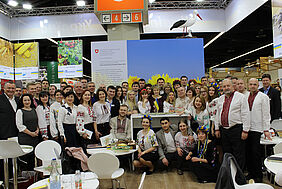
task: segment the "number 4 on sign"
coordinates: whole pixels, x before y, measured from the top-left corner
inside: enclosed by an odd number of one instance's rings
[[[121,21],[121,14],[119,13],[117,14],[112,14],[112,23],[120,23]]]

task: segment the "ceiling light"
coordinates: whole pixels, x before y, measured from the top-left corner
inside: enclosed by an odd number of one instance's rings
[[[85,4],[86,4],[84,0],[78,0],[77,2],[76,0],[77,6],[85,6]]]
[[[197,0],[197,2],[203,2],[205,0]]]
[[[156,1],[154,0],[149,0],[149,3],[154,3]]]
[[[30,4],[23,4],[23,8],[26,9],[32,9],[32,5]]]
[[[18,5],[18,2],[13,0],[9,0],[8,3],[8,5],[15,7]]]

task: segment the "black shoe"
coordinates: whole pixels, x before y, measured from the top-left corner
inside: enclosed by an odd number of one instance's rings
[[[179,169],[177,171],[178,176],[179,175],[183,175],[183,171]]]
[[[209,182],[201,179],[198,179],[198,183],[207,183]]]
[[[150,175],[154,172],[152,171],[148,171],[150,170],[146,171],[146,175]]]

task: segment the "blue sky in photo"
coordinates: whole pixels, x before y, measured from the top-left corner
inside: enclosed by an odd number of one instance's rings
[[[152,75],[161,74],[167,74],[171,77],[180,77],[184,75],[188,76],[188,79],[195,79],[204,76],[204,57],[203,38],[192,38],[190,39],[170,39],[148,40],[129,40],[127,43],[128,71],[128,76],[137,76],[146,80],[150,79]]]

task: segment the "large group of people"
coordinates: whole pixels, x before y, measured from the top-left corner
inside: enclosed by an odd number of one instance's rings
[[[152,174],[157,166],[161,171],[170,168],[175,161],[178,175],[182,175],[184,170],[190,170],[194,172],[200,182],[215,182],[222,158],[222,154],[228,152],[234,155],[241,169],[247,169],[249,178],[255,179],[256,182],[262,182],[260,140],[262,134],[270,139],[269,131],[271,122],[281,117],[281,102],[279,88],[271,88],[271,78],[270,74],[263,74],[262,79],[263,87],[259,90],[259,81],[254,78],[249,79],[247,87],[244,81],[235,77],[227,76],[224,80],[216,82],[213,78],[201,77],[201,84],[193,80],[188,80],[188,76],[182,76],[180,80],[175,80],[172,85],[161,78],[157,79],[157,84],[152,86],[143,79],[133,83],[130,90],[128,82],[124,82],[119,86],[107,85],[102,84],[96,89],[95,83],[82,79],[74,84],[74,87],[62,82],[59,89],[54,85],[49,85],[48,80],[27,84],[26,88],[17,87],[12,81],[4,84],[4,92],[0,97],[0,139],[4,140],[13,137],[17,137],[20,144],[30,145],[34,147],[42,140],[54,140],[68,147],[81,147],[85,150],[89,144],[100,143],[99,138],[110,134],[118,140],[132,140],[133,135],[129,118],[133,114],[144,114],[141,124],[143,128],[137,134],[136,142],[138,149],[133,163],[135,167],[147,167],[147,174]],[[161,130],[157,131],[152,129],[152,122],[151,113],[173,113],[181,115],[178,125],[172,124],[168,117],[164,116],[160,121]],[[34,153],[25,157],[29,170],[34,169]]]

